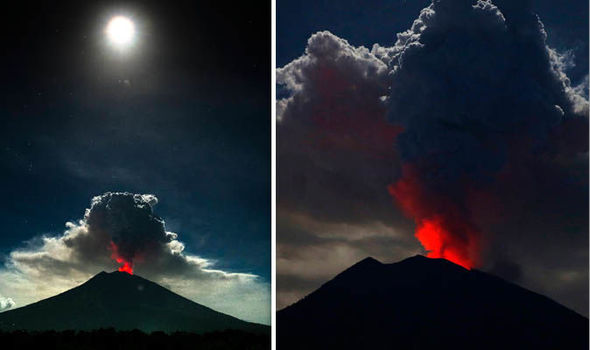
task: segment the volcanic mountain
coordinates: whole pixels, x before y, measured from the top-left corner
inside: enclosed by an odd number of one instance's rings
[[[101,272],[79,286],[57,295],[20,308],[0,313],[0,330],[8,331],[13,330],[90,330],[102,328],[114,328],[118,330],[127,330],[138,329],[146,332],[157,331],[173,332],[180,331],[200,333],[230,329],[258,333],[270,334],[270,327],[263,325],[247,322],[213,310],[174,293],[160,285],[138,276],[116,271],[111,273]]]
[[[588,349],[588,319],[545,297],[481,271],[469,270],[443,259],[430,259],[420,255],[392,264],[384,264],[372,258],[367,258],[349,268],[298,302],[277,313],[277,348],[282,349],[511,349]]]

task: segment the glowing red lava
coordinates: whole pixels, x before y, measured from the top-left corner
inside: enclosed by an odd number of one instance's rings
[[[388,187],[389,192],[400,206],[404,213],[414,220],[416,224],[415,237],[420,241],[430,258],[443,258],[469,269],[475,267],[478,251],[479,231],[476,227],[456,205],[446,198],[435,193],[429,193],[421,182],[419,175],[413,167],[406,165],[403,169],[403,177],[395,183]]]
[[[118,271],[123,272],[129,273],[129,274],[133,275],[133,266],[132,262],[127,261],[119,255],[118,248],[115,243],[111,241],[110,244],[110,248],[112,252],[111,257],[113,260],[114,258],[117,263],[124,265],[118,268]]]
[[[442,224],[441,219],[436,217],[432,219],[425,219],[417,225],[415,236],[421,243],[428,253],[427,256],[431,258],[443,258],[471,270],[473,263],[461,248],[451,244],[453,240],[451,235]]]

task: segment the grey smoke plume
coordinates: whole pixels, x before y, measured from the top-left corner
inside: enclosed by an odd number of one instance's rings
[[[136,258],[143,259],[149,259],[150,255],[161,254],[163,246],[177,238],[176,233],[166,232],[163,220],[154,214],[153,207],[158,201],[155,196],[126,193],[114,193],[108,192],[92,199],[91,207],[86,213],[84,218],[88,231],[88,236],[109,238],[116,245],[118,255],[132,264]]]
[[[564,66],[560,56],[546,45],[546,35],[543,26],[526,1],[499,1],[497,7],[490,1],[459,0],[455,1],[435,0],[429,7],[425,8],[409,30],[399,34],[395,47],[384,51],[383,59],[389,63],[391,82],[388,115],[390,122],[403,126],[403,132],[398,136],[396,145],[407,170],[401,179],[416,188],[408,194],[392,191],[402,207],[417,223],[441,216],[450,237],[443,238],[443,245],[465,245],[460,251],[479,264],[487,262],[481,255],[494,254],[492,230],[482,227],[481,220],[494,220],[500,225],[508,220],[504,217],[479,217],[477,211],[500,211],[489,202],[482,208],[482,196],[501,203],[511,201],[499,195],[502,191],[496,187],[515,186],[524,176],[543,177],[544,183],[560,181],[553,176],[577,177],[580,168],[587,163],[587,158],[581,158],[588,150],[588,128],[588,101],[578,94],[563,71]],[[547,189],[540,186],[529,194],[523,186],[519,194],[532,199],[536,192],[549,193]],[[582,217],[581,213],[573,210],[566,215]],[[505,214],[516,217],[523,214],[515,211]]]
[[[289,95],[277,102],[278,133],[277,150],[281,163],[278,167],[279,205],[308,211],[326,218],[336,218],[344,215],[359,221],[385,220],[390,222],[391,210],[384,210],[392,200],[382,191],[396,171],[396,155],[391,149],[399,129],[385,121],[386,105],[382,99],[387,94],[388,82],[387,65],[365,47],[356,47],[328,32],[318,32],[310,37],[305,54],[277,71],[277,81]]]
[[[545,46],[546,34],[542,24],[524,1],[501,1],[500,9],[488,1],[473,1],[467,0],[445,1],[437,0],[422,11],[410,30],[399,34],[397,44],[385,54],[383,59],[389,62],[391,78],[388,115],[390,122],[403,125],[404,131],[398,138],[397,144],[404,161],[413,162],[423,161],[437,164],[438,176],[445,178],[443,185],[465,173],[474,177],[498,171],[508,158],[507,152],[514,152],[513,146],[536,152],[546,151],[555,130],[569,123],[587,123],[588,102],[572,88],[556,52]],[[582,140],[564,140],[578,144],[577,152],[583,152],[587,147]]]

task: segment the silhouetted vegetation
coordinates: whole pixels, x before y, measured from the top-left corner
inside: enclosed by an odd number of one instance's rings
[[[67,331],[57,332],[53,331],[35,332],[16,331],[12,332],[0,332],[0,349],[61,349],[65,350],[94,349],[122,350],[137,349],[156,349],[160,350],[167,349],[201,349],[205,350],[244,349],[258,350],[270,349],[270,336],[231,330],[199,334],[184,332],[171,333],[155,332],[148,334],[138,330],[126,331],[117,331],[113,329],[101,329],[93,331]]]

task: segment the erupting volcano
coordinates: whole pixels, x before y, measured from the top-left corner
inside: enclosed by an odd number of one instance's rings
[[[115,260],[119,263],[123,263],[123,266],[119,267],[118,270],[118,271],[122,272],[126,272],[132,275],[133,274],[133,270],[132,265],[128,262],[127,262],[120,258],[118,258]]]
[[[427,193],[427,187],[420,180],[420,176],[414,167],[407,165],[403,169],[403,177],[388,187],[389,192],[396,200],[405,214],[412,218],[416,224],[415,236],[421,243],[427,252],[427,256],[431,258],[443,258],[469,269],[477,265],[479,230],[467,219],[468,215],[455,203],[437,194]]]
[[[473,267],[474,263],[462,246],[463,242],[456,244],[453,235],[447,229],[444,223],[444,217],[440,216],[436,216],[430,219],[423,219],[417,226],[415,235],[428,253],[427,256],[433,258],[443,258],[469,269]]]
[[[113,259],[118,263],[123,265],[118,268],[118,271],[123,272],[129,273],[129,274],[133,275],[133,265],[132,261],[128,261],[122,257],[119,253],[117,245],[113,242],[111,240],[110,244],[110,248],[112,252],[111,257]]]

